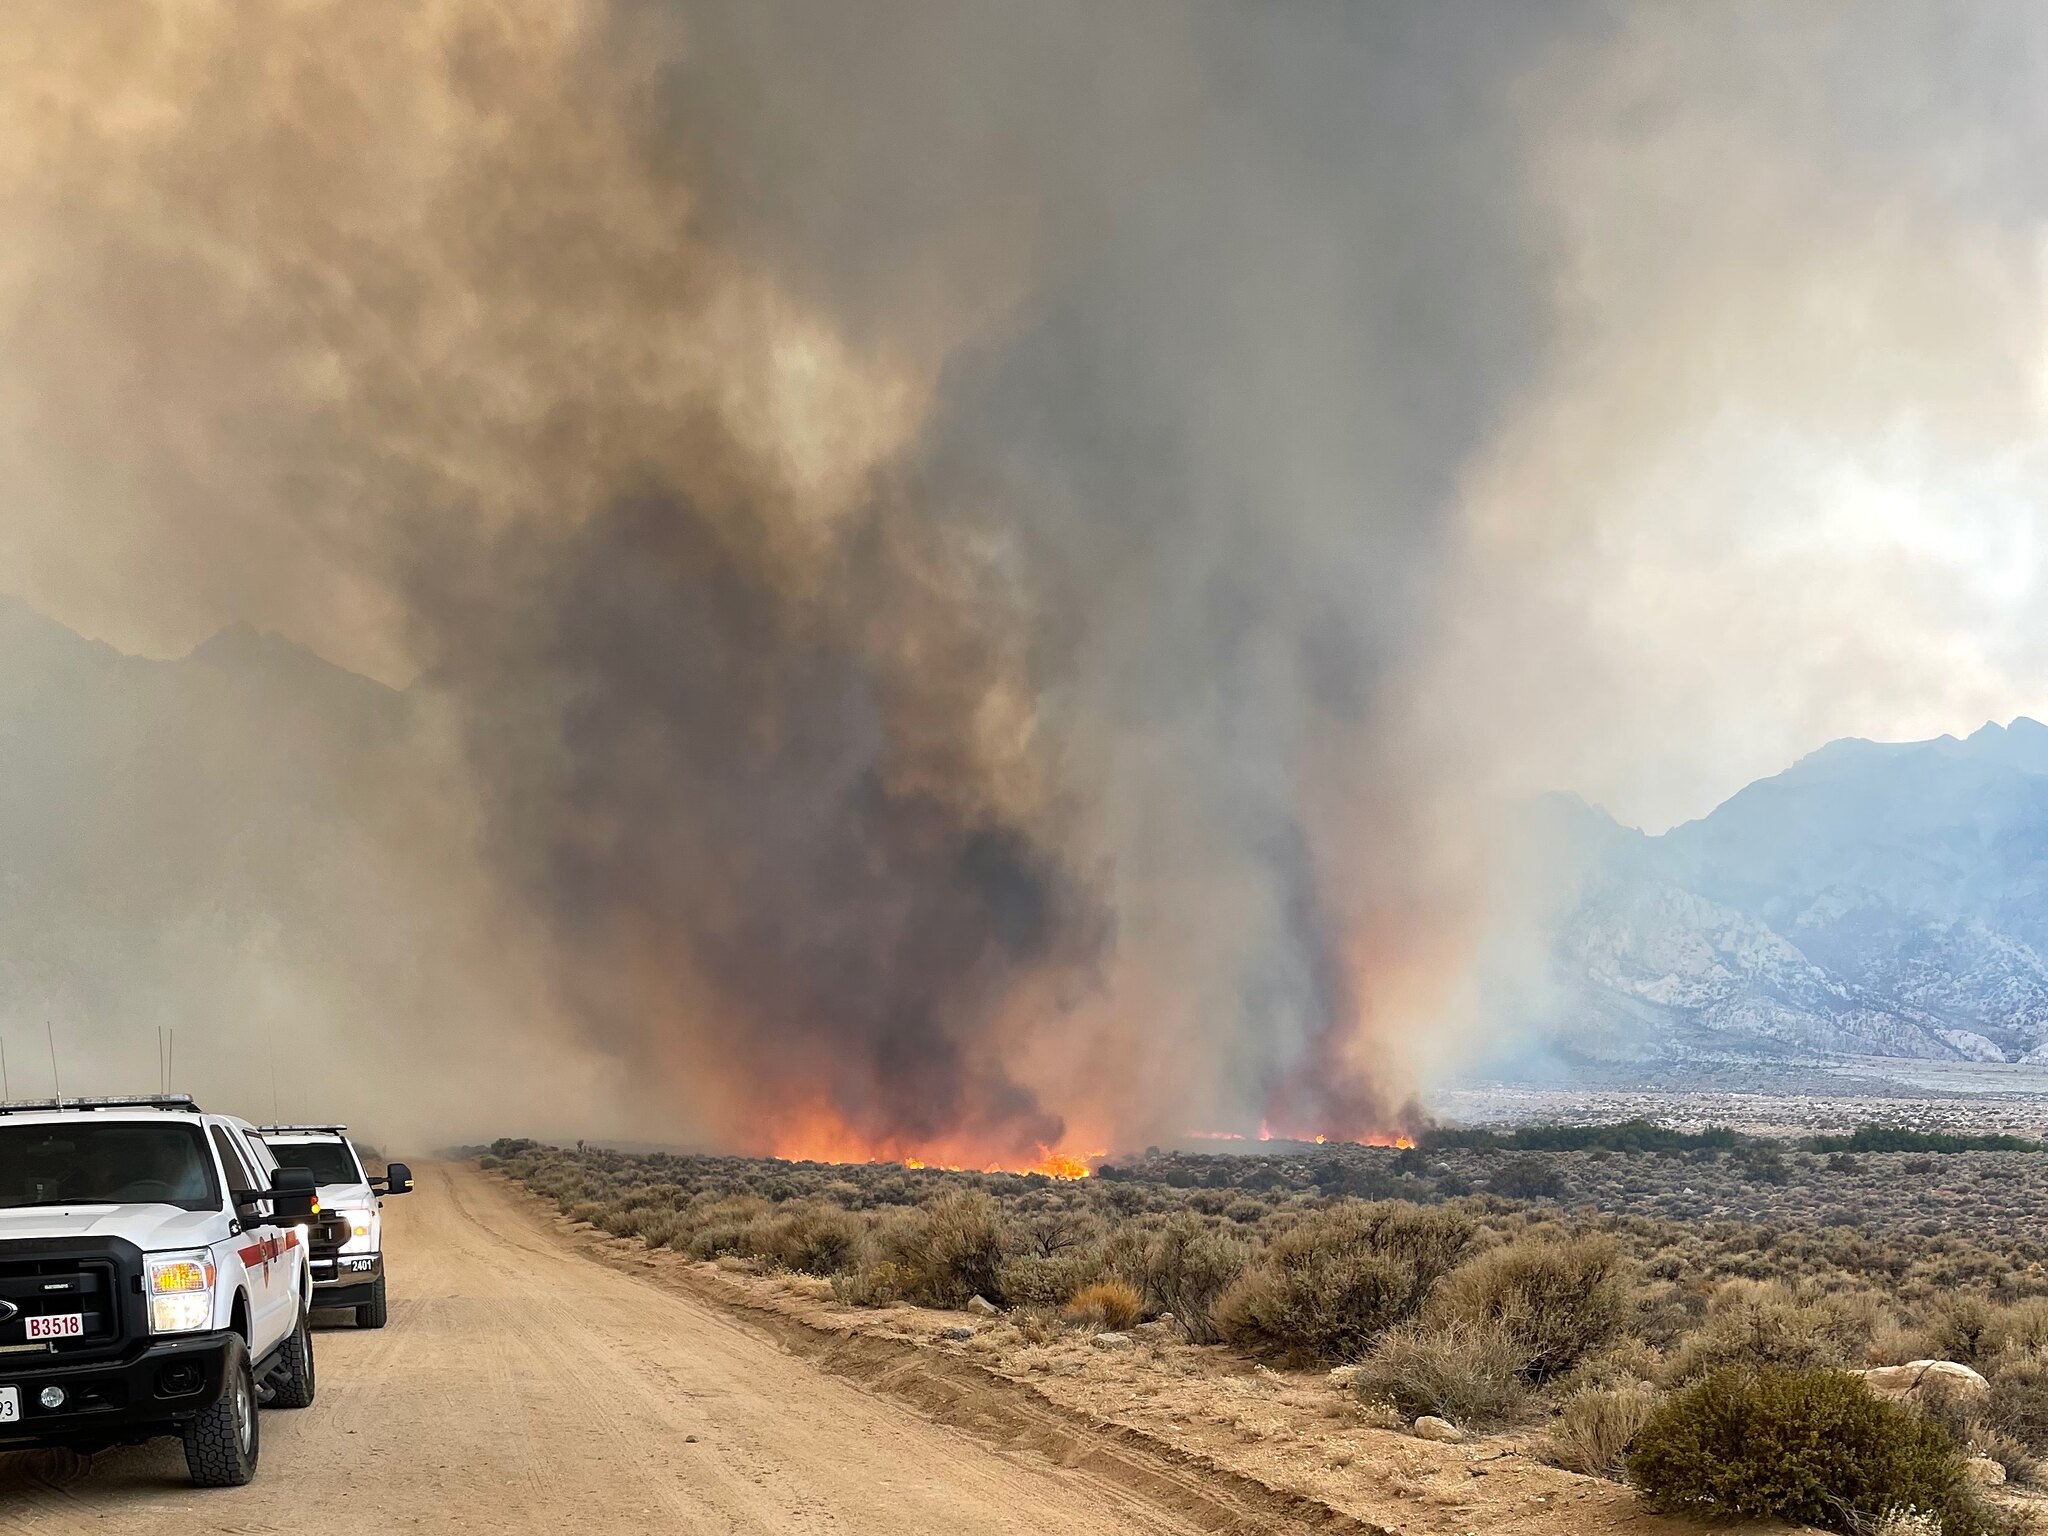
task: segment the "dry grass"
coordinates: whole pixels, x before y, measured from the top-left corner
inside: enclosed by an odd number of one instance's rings
[[[1658,1392],[1644,1384],[1612,1388],[1588,1387],[1566,1397],[1550,1430],[1549,1442],[1552,1458],[1560,1465],[1585,1474],[1620,1479],[1627,1454],[1658,1401]]]
[[[1113,1279],[1094,1282],[1078,1291],[1067,1304],[1065,1314],[1070,1321],[1093,1327],[1121,1331],[1135,1325],[1143,1315],[1143,1301],[1138,1289],[1122,1281]]]

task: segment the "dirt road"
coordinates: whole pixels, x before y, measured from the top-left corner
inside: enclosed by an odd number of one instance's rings
[[[194,1492],[174,1441],[104,1453],[89,1462],[45,1452],[0,1457],[0,1531],[189,1535],[193,1532],[563,1532],[802,1533],[974,1536],[1053,1531],[1087,1536],[1218,1529],[1214,1516],[1101,1472],[987,1444],[797,1359],[728,1314],[581,1257],[504,1187],[461,1165],[423,1168],[416,1193],[386,1205],[394,1300],[388,1329],[325,1328],[318,1334],[319,1398],[311,1410],[264,1412],[262,1473],[248,1489]]]

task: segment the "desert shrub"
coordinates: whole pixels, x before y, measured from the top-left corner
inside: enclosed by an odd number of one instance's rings
[[[1510,1159],[1494,1172],[1489,1180],[1489,1188],[1495,1193],[1512,1199],[1556,1199],[1565,1192],[1564,1180],[1553,1164],[1543,1156],[1531,1154]]]
[[[1748,1182],[1777,1186],[1788,1185],[1793,1175],[1781,1152],[1770,1146],[1744,1147],[1731,1156],[1731,1163],[1735,1171]]]
[[[1627,1454],[1659,1400],[1654,1389],[1639,1384],[1607,1388],[1590,1386],[1568,1396],[1550,1433],[1551,1456],[1559,1465],[1585,1474],[1619,1479]]]
[[[1632,1334],[1624,1334],[1607,1345],[1589,1354],[1568,1371],[1546,1385],[1559,1402],[1585,1390],[1614,1390],[1654,1384],[1663,1373],[1663,1356],[1652,1344]]]
[[[1057,1314],[1035,1305],[1017,1308],[1011,1315],[1011,1320],[1027,1343],[1034,1345],[1044,1345],[1059,1337],[1065,1330],[1064,1319]]]
[[[1995,1346],[1997,1311],[1982,1295],[1966,1294],[1947,1298],[1930,1319],[1923,1334],[1929,1356],[1975,1365],[1983,1361]]]
[[[1105,1276],[1123,1280],[1141,1291],[1145,1290],[1147,1259],[1150,1241],[1148,1233],[1133,1221],[1124,1221],[1114,1227],[1096,1251],[1101,1272]]]
[[[712,1202],[688,1214],[696,1229],[687,1236],[684,1251],[693,1259],[701,1261],[728,1256],[752,1256],[757,1223],[773,1209],[768,1202],[757,1197],[742,1196]]]
[[[1450,1209],[1343,1201],[1314,1213],[1281,1234],[1219,1299],[1214,1313],[1217,1330],[1227,1340],[1245,1349],[1332,1361],[1358,1357],[1382,1332],[1413,1315],[1437,1280],[1457,1263],[1471,1244],[1475,1229],[1470,1217]]]
[[[1986,1425],[2016,1442],[2033,1458],[2048,1457],[2048,1357],[2030,1353],[2006,1357],[1990,1380],[1990,1390],[1982,1408]]]
[[[1022,1254],[1050,1259],[1078,1252],[1099,1244],[1105,1234],[1099,1219],[1083,1211],[1065,1208],[1034,1212],[1019,1225],[1017,1242],[1011,1245]]]
[[[998,1273],[998,1287],[1007,1303],[1016,1306],[1056,1309],[1064,1307],[1078,1292],[1103,1276],[1103,1266],[1099,1253],[1064,1253],[1053,1257],[1027,1255],[1006,1259]]]
[[[615,1205],[609,1207],[596,1219],[596,1225],[613,1237],[627,1237],[639,1235],[643,1223],[657,1214],[642,1206],[623,1207]]]
[[[839,1272],[831,1277],[834,1298],[844,1305],[864,1307],[878,1307],[894,1305],[906,1299],[912,1280],[890,1260],[880,1260]]]
[[[1620,1333],[1630,1317],[1633,1303],[1630,1267],[1613,1238],[1597,1235],[1568,1239],[1530,1234],[1478,1255],[1443,1279],[1430,1302],[1429,1315],[1436,1320],[1497,1324],[1517,1342],[1529,1380],[1540,1382],[1557,1376]]]
[[[1979,1415],[1968,1448],[1972,1454],[1984,1456],[1999,1463],[2006,1470],[2007,1482],[2037,1490],[2043,1486],[2044,1472],[2048,1472],[2048,1463],[2015,1437],[1992,1427]]]
[[[1627,1461],[1628,1477],[1658,1511],[1701,1517],[1758,1519],[1774,1517],[1855,1535],[1900,1510],[1937,1513],[1944,1536],[1973,1536],[1991,1523],[1968,1489],[1959,1449],[1945,1429],[1872,1394],[1858,1378],[1839,1372],[1766,1368],[1722,1368],[1658,1404],[1642,1427]]]
[[[2031,1297],[1993,1309],[1981,1341],[1982,1353],[1987,1360],[1996,1361],[2010,1354],[2048,1355],[2048,1298]]]
[[[752,1240],[756,1254],[783,1268],[812,1275],[831,1276],[851,1266],[864,1233],[864,1224],[850,1212],[815,1202],[794,1202],[759,1223]]]
[[[1094,1282],[1075,1294],[1066,1308],[1066,1315],[1075,1321],[1102,1328],[1122,1330],[1134,1325],[1142,1315],[1143,1304],[1141,1294],[1126,1282],[1111,1279]]]
[[[903,1299],[932,1307],[958,1308],[977,1293],[994,1303],[1003,1301],[1001,1273],[1005,1258],[1001,1216],[995,1201],[982,1190],[954,1189],[937,1196],[907,1221],[878,1227],[883,1259],[893,1265],[901,1278]]]
[[[670,1246],[678,1236],[687,1232],[687,1226],[674,1212],[647,1213],[637,1224],[637,1234],[649,1249],[660,1248]]]
[[[1862,1358],[1881,1316],[1876,1299],[1866,1295],[1807,1295],[1781,1282],[1730,1280],[1718,1288],[1709,1301],[1703,1326],[1682,1340],[1667,1373],[1675,1383],[1697,1379],[1725,1366],[1772,1366],[1794,1371],[1842,1368]]]
[[[1215,1315],[1220,1298],[1245,1270],[1251,1249],[1228,1232],[1214,1229],[1189,1216],[1170,1221],[1153,1239],[1146,1256],[1145,1275],[1148,1288],[1194,1343],[1216,1343],[1221,1338]]]
[[[1361,1363],[1356,1388],[1366,1402],[1390,1404],[1408,1419],[1431,1413],[1469,1427],[1487,1427],[1512,1420],[1528,1401],[1524,1377],[1526,1361],[1514,1339],[1496,1324],[1455,1321],[1445,1326],[1401,1325],[1381,1336]]]

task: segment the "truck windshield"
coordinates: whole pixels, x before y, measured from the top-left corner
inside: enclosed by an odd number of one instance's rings
[[[265,1143],[280,1167],[308,1169],[313,1175],[317,1186],[363,1183],[363,1177],[347,1144],[341,1141],[288,1141],[265,1137]]]
[[[83,1119],[59,1124],[0,1124],[0,1209],[57,1205],[159,1203],[194,1211],[217,1209],[221,1201],[217,1182],[197,1124],[176,1123],[94,1122]]]

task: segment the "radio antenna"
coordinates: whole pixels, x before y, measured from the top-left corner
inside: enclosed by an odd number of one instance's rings
[[[11,1100],[11,1087],[8,1081],[5,1061],[4,1038],[0,1038],[0,1096]]]
[[[61,1079],[59,1075],[57,1055],[54,1044],[54,1031],[50,1021],[46,1019],[46,1035],[48,1039],[53,1075],[53,1083],[57,1108],[62,1108]]]

